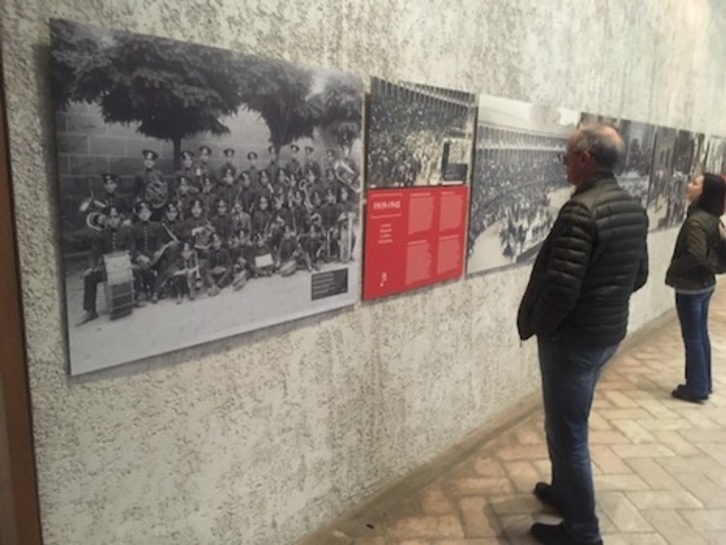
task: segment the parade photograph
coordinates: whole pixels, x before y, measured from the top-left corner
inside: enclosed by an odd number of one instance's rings
[[[176,41],[54,20],[52,24],[52,67],[59,185],[59,206],[71,374],[81,374],[355,304],[360,298],[360,199],[362,179],[362,128],[364,89],[359,75]]]
[[[621,186],[640,202],[644,209],[648,204],[648,195],[656,127],[650,124],[621,119],[614,126],[619,132],[625,144],[625,159],[616,170],[615,174]]]
[[[710,135],[707,140],[707,150],[704,171],[723,175],[726,174],[726,138]]]
[[[694,133],[692,139],[691,161],[689,171],[689,180],[690,180],[704,172],[708,144],[706,135],[702,133]]]
[[[695,135],[687,131],[664,127],[658,127],[655,132],[655,140],[648,193],[647,209],[650,229],[655,230],[676,226],[683,220],[686,210],[686,187],[689,179],[695,142]]]
[[[471,171],[475,127],[476,105],[476,95],[466,92],[407,82],[392,83],[378,78],[372,78],[368,130],[367,188],[379,188],[447,185],[468,183]]]
[[[475,167],[471,185],[471,201],[467,251],[468,251],[467,273],[473,274],[528,262],[534,259],[560,208],[570,196],[571,190],[566,181],[566,172],[562,159],[570,135],[580,120],[580,112],[497,97],[481,95],[479,103]]]

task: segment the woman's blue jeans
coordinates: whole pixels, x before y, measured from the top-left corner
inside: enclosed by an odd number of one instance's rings
[[[561,503],[565,529],[573,537],[584,542],[595,542],[600,539],[599,522],[595,512],[594,488],[589,447],[588,421],[596,385],[603,368],[616,351],[619,343],[604,345],[562,338],[558,336],[549,338],[539,336],[538,343],[545,416],[545,427],[552,470],[552,490]]]
[[[708,396],[712,390],[711,363],[711,347],[708,329],[708,313],[710,300],[714,292],[713,289],[705,292],[694,294],[676,292],[676,304],[685,350],[685,380],[686,390],[695,396]]]

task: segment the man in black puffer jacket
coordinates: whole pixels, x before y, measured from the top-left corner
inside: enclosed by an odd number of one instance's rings
[[[595,513],[594,489],[588,442],[588,420],[595,387],[601,371],[626,334],[630,295],[646,283],[648,272],[647,239],[648,221],[644,208],[617,183],[611,171],[624,153],[624,144],[616,130],[603,124],[581,127],[570,139],[563,161],[566,165],[568,182],[575,187],[572,197],[562,208],[536,259],[518,314],[517,324],[521,340],[537,335],[545,414],[545,425],[552,470],[552,484],[537,483],[534,493],[542,501],[558,509],[565,520],[559,525],[533,524],[531,534],[544,544],[573,545],[601,544],[598,519]]]

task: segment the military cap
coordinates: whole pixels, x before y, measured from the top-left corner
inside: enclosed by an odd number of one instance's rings
[[[256,152],[252,151],[247,154],[247,156],[248,160],[252,160],[255,159],[255,161],[258,157],[258,155]]]
[[[189,150],[184,150],[180,152],[180,155],[182,159],[190,159],[194,157],[194,152]]]
[[[149,149],[142,150],[142,154],[145,160],[146,159],[156,160],[158,159],[158,155],[159,154],[154,151]]]
[[[291,151],[297,153],[299,151],[299,147],[295,144],[292,144],[290,147]]]
[[[101,175],[103,183],[115,182],[118,183],[120,178],[117,174],[109,173],[103,173]]]
[[[223,150],[223,153],[225,157],[231,157],[235,155],[235,150],[232,148],[227,148]]]
[[[201,153],[205,153],[205,152],[209,155],[213,154],[212,153],[212,151],[210,147],[205,145],[203,145],[199,147],[199,152]]]

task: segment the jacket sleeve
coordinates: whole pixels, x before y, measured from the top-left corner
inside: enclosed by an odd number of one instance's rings
[[[646,240],[643,253],[640,260],[637,272],[633,292],[637,291],[644,286],[647,281],[649,274],[649,270],[648,251],[647,242]]]
[[[580,294],[582,284],[590,258],[595,230],[594,221],[589,211],[581,204],[572,202],[565,205],[553,227],[552,250],[549,262],[545,265],[544,276],[539,296],[533,308],[532,315],[533,329],[537,335],[552,335],[557,331],[563,321],[575,306]]]

